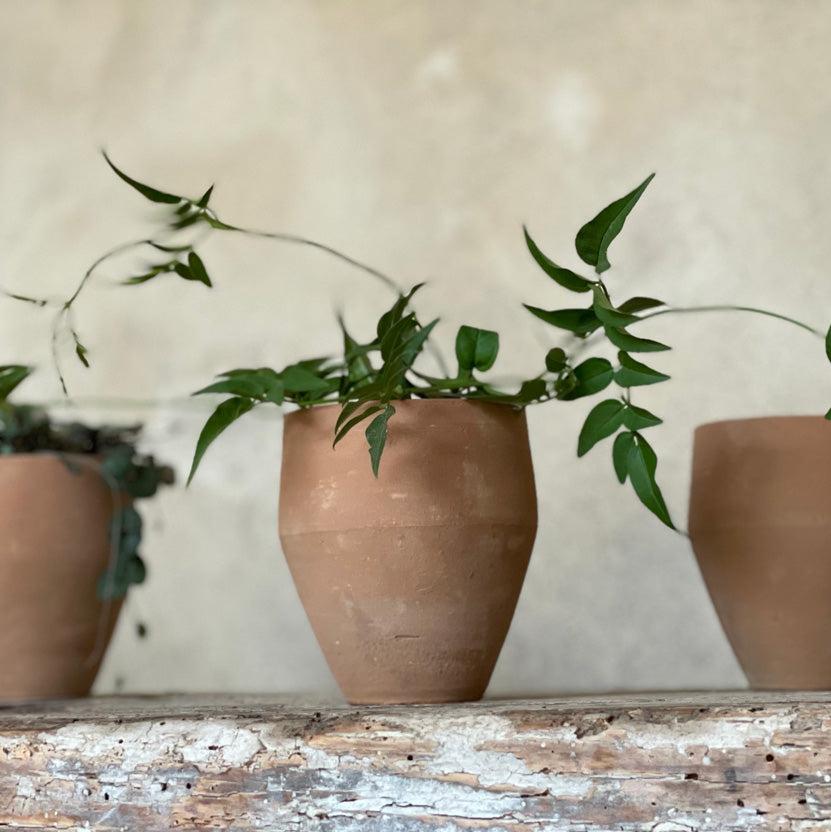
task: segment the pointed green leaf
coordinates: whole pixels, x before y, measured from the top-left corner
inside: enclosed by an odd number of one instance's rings
[[[202,430],[198,439],[191,468],[188,477],[187,482],[188,486],[192,480],[201,461],[207,449],[224,430],[232,423],[253,408],[256,403],[249,399],[236,397],[227,400],[219,405],[207,421]]]
[[[75,352],[77,357],[85,368],[89,368],[90,364],[87,357],[88,351],[86,347],[79,340],[77,335],[74,335],[75,341]]]
[[[458,361],[460,376],[475,369],[481,371],[486,371],[492,367],[496,359],[499,348],[499,336],[496,332],[463,325],[458,330],[455,345],[456,356]]]
[[[527,247],[533,258],[544,272],[562,287],[575,292],[585,292],[591,288],[592,282],[568,269],[559,266],[548,258],[538,247],[523,225],[524,234]]]
[[[22,365],[4,365],[0,367],[0,402],[5,401],[15,388],[33,372],[33,368]]]
[[[604,325],[618,328],[622,328],[638,320],[637,316],[620,311],[615,308],[607,297],[601,286],[595,286],[593,289],[593,309],[597,317]]]
[[[826,335],[825,343],[826,355],[829,361],[831,361],[831,328],[830,326]]]
[[[338,421],[335,437],[333,443],[333,447],[337,445],[353,428],[370,416],[380,411],[385,409],[386,405],[379,403],[372,403],[355,416],[342,422]],[[363,402],[354,404],[359,405],[366,404]]]
[[[295,393],[303,393],[322,392],[332,389],[334,383],[323,379],[305,367],[297,364],[286,367],[279,375],[287,392]]]
[[[600,322],[592,308],[584,309],[576,309],[572,308],[547,311],[524,303],[525,308],[534,315],[545,322],[555,327],[569,331],[580,336],[586,336],[600,327]]]
[[[658,425],[662,423],[661,419],[645,409],[630,404],[626,406],[623,420],[624,424],[629,430],[634,431]]]
[[[605,331],[608,340],[620,350],[627,352],[656,352],[669,350],[670,347],[662,343],[649,339],[639,338],[624,330],[611,327],[607,327]]]
[[[213,183],[200,198],[197,203],[196,203],[198,207],[203,208],[207,207],[214,188]]]
[[[188,263],[191,272],[196,280],[204,284],[209,287],[212,287],[212,283],[206,269],[203,261],[195,251],[191,251],[188,256]]]
[[[378,475],[381,457],[387,440],[387,429],[389,420],[395,412],[395,408],[391,405],[387,404],[383,412],[376,416],[367,428],[365,434],[369,447],[369,451],[373,474],[377,479]]]
[[[184,200],[179,196],[161,191],[139,182],[129,176],[118,168],[115,165],[104,151],[102,151],[103,156],[110,167],[121,179],[149,200],[156,203],[174,204]]]
[[[555,373],[562,371],[565,367],[567,363],[567,358],[566,354],[562,348],[556,347],[551,349],[550,349],[546,356],[545,362],[547,370],[550,372]]]
[[[627,217],[655,175],[651,174],[642,184],[625,196],[612,203],[601,211],[597,216],[582,227],[577,235],[575,243],[578,254],[584,262],[595,267],[598,275],[610,268],[607,252],[610,244],[620,232]]]
[[[622,432],[616,436],[613,446],[613,464],[617,478],[621,484],[625,483],[628,475],[628,455],[635,441],[635,433],[628,432]]]
[[[611,399],[602,401],[592,409],[588,415],[581,430],[578,441],[577,457],[582,457],[596,444],[603,439],[614,434],[623,423],[625,408],[624,404],[618,400]]]
[[[616,383],[622,387],[630,387],[648,385],[668,380],[669,376],[651,368],[629,356],[626,352],[620,351],[618,356],[621,367],[616,371],[614,378]]]
[[[657,465],[657,457],[649,444],[640,434],[636,434],[627,459],[627,469],[632,486],[642,503],[666,525],[671,528],[675,529],[660,489],[656,481],[655,476]]]
[[[617,310],[628,313],[636,313],[665,305],[664,302],[653,298],[637,296],[629,299],[619,306]]]
[[[825,419],[831,420],[831,409],[830,409],[826,412],[825,417]]]
[[[570,391],[560,397],[563,400],[573,400],[594,394],[606,388],[612,381],[614,373],[611,363],[605,358],[594,357],[586,360],[574,368],[573,373],[576,383]]]

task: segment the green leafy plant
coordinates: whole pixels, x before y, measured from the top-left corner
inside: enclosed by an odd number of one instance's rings
[[[668,375],[647,363],[642,354],[661,353],[671,348],[666,344],[631,333],[632,327],[649,318],[667,314],[720,311],[747,312],[780,319],[822,338],[821,332],[793,318],[755,307],[723,305],[715,306],[671,307],[656,298],[633,296],[616,306],[603,275],[610,269],[609,247],[621,231],[629,215],[653,179],[653,173],[628,194],[610,204],[579,230],[575,242],[576,253],[585,264],[594,268],[594,276],[587,277],[558,265],[545,254],[525,228],[526,245],[535,263],[560,287],[574,293],[590,295],[589,306],[548,310],[526,304],[529,312],[552,327],[571,333],[578,345],[574,351],[575,355],[582,353],[592,340],[616,352],[616,365],[604,357],[591,357],[575,365],[562,348],[556,348],[554,360],[558,366],[562,365],[561,385],[572,386],[557,398],[568,400],[594,395],[610,387],[616,388],[616,397],[602,400],[589,411],[578,438],[577,455],[583,456],[605,440],[614,437],[611,454],[614,471],[621,484],[629,482],[640,501],[667,526],[676,529],[656,478],[658,458],[643,432],[663,422],[659,417],[634,403],[634,389],[668,381]],[[826,354],[831,362],[831,332],[830,328],[826,337]],[[831,409],[825,417],[831,419]]]
[[[328,254],[376,278],[397,292],[394,304],[380,317],[373,335],[357,342],[340,319],[344,349],[338,358],[314,358],[293,363],[278,371],[270,368],[239,369],[226,372],[196,394],[223,394],[227,397],[210,416],[199,437],[188,481],[192,479],[207,449],[230,424],[260,405],[290,403],[302,408],[335,403],[342,407],[333,438],[334,444],[363,423],[373,473],[378,474],[396,401],[409,398],[464,398],[521,407],[550,400],[575,401],[614,388],[616,394],[597,403],[587,415],[577,441],[578,457],[610,439],[613,469],[621,484],[628,482],[641,502],[667,526],[675,528],[656,478],[658,458],[644,434],[663,420],[634,401],[635,389],[669,381],[669,375],[651,364],[670,346],[632,332],[641,322],[659,315],[719,311],[748,312],[784,321],[825,339],[826,354],[831,362],[831,327],[826,335],[791,317],[755,307],[731,305],[673,307],[655,298],[635,295],[617,304],[605,277],[612,266],[608,251],[655,175],[606,207],[579,229],[574,243],[578,257],[595,272],[589,277],[554,262],[524,228],[526,247],[541,270],[562,289],[585,296],[585,304],[549,310],[526,304],[527,311],[554,328],[569,335],[572,341],[549,349],[538,374],[522,382],[516,391],[501,390],[479,375],[492,368],[499,352],[498,333],[463,325],[456,336],[457,372],[450,373],[430,340],[438,320],[422,325],[411,305],[420,284],[406,293],[386,274],[327,245],[298,235],[245,228],[223,221],[211,205],[213,185],[195,199],[144,184],[120,170],[105,153],[105,159],[117,176],[146,199],[169,211],[160,234],[118,245],[97,259],[83,276],[74,293],[60,304],[52,332],[53,356],[62,387],[67,390],[57,351],[61,333],[68,329],[79,361],[89,367],[89,354],[72,321],[73,306],[100,264],[131,249],[145,248],[158,255],[145,269],[122,282],[135,287],[170,275],[211,288],[213,283],[204,260],[195,250],[196,239],[182,241],[177,235],[190,229],[238,233],[308,246]],[[428,348],[439,361],[441,374],[429,376],[416,364]],[[615,354],[614,362],[602,355],[581,357],[594,344]],[[43,307],[50,301],[7,292],[10,297]]]
[[[58,455],[72,472],[80,473],[86,464],[100,472],[112,491],[115,508],[111,529],[112,555],[107,569],[98,581],[98,594],[104,601],[125,595],[130,585],[143,582],[147,571],[139,552],[142,534],[142,519],[132,502],[153,496],[161,485],[173,483],[172,469],[157,464],[153,457],[138,453],[135,446],[138,429],[110,427],[93,428],[77,423],[62,424],[54,422],[43,409],[35,406],[10,403],[9,396],[32,372],[32,368],[22,365],[0,366],[0,455],[24,453],[50,453]]]

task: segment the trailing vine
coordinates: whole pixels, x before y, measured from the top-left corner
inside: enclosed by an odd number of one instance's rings
[[[31,368],[20,365],[0,366],[0,456],[24,453],[52,453],[58,455],[72,473],[80,473],[82,469],[77,463],[79,458],[88,459],[112,490],[114,505],[111,533],[112,557],[106,571],[99,578],[97,590],[101,600],[110,600],[124,596],[130,585],[143,583],[147,570],[139,552],[142,536],[142,519],[132,502],[154,496],[159,487],[173,482],[173,472],[169,467],[157,464],[152,456],[140,454],[136,449],[138,428],[90,427],[76,423],[55,423],[43,409],[35,406],[12,404],[7,398],[32,372]]]

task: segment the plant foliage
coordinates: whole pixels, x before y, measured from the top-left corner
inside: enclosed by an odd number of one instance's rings
[[[103,599],[113,599],[125,595],[130,585],[144,581],[146,569],[139,552],[142,532],[141,516],[133,505],[133,501],[152,497],[161,485],[172,483],[174,477],[170,468],[158,465],[153,457],[140,454],[136,451],[137,428],[100,427],[93,428],[77,423],[55,423],[43,409],[34,406],[13,404],[7,399],[17,386],[31,374],[31,368],[19,365],[0,367],[0,455],[23,453],[54,453],[64,460],[69,470],[79,474],[86,467],[78,464],[78,458],[88,458],[112,489],[115,506],[111,528],[112,557],[105,573],[99,577],[98,594]]]

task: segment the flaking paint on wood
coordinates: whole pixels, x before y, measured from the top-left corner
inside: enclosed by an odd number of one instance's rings
[[[664,832],[699,830],[790,830],[831,829],[831,694],[768,694],[734,693],[588,697],[553,700],[499,701],[444,706],[355,708],[256,698],[107,698],[0,710],[0,829],[184,830],[191,829],[440,832],[444,830],[610,830]]]

